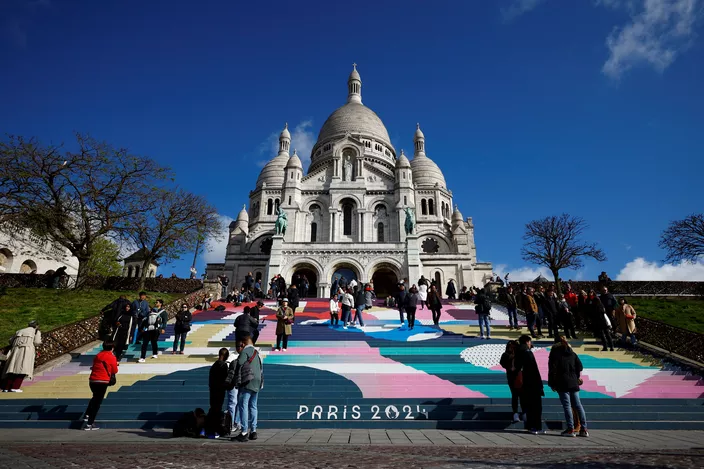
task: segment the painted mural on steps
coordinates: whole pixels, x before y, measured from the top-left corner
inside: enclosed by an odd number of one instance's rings
[[[268,300],[260,315],[264,319],[259,340],[265,365],[266,385],[260,398],[260,406],[277,399],[283,393],[293,396],[285,401],[285,416],[276,415],[290,420],[398,420],[433,419],[443,403],[466,402],[476,399],[511,397],[504,371],[498,364],[507,338],[480,340],[462,335],[478,323],[473,305],[456,302],[444,304],[439,327],[433,326],[430,310],[418,310],[415,329],[400,326],[398,310],[379,306],[365,312],[365,330],[331,326],[327,300],[301,301],[287,353],[271,352],[270,346],[275,340],[275,304]],[[138,351],[131,347],[120,365],[118,385],[110,389],[109,400],[133,397],[158,384],[160,390],[195,382],[202,407],[207,405],[207,372],[220,346],[234,347],[234,321],[243,308],[223,303],[227,310],[219,312],[212,310],[196,313],[184,355],[170,355],[173,338],[173,325],[169,325],[158,346],[167,353],[141,364],[136,362]],[[699,399],[704,397],[701,380],[652,366],[622,351],[604,353],[592,342],[572,341],[584,365],[582,398],[616,399],[653,398]],[[22,399],[66,398],[85,399],[90,397],[87,382],[92,356],[98,349],[27,383]],[[543,379],[547,379],[548,342],[539,342],[534,351]],[[502,309],[494,307],[492,326],[508,326],[508,318]],[[545,384],[546,398],[558,398]],[[500,337],[505,328],[496,327],[495,336]],[[21,397],[5,394],[8,399]]]

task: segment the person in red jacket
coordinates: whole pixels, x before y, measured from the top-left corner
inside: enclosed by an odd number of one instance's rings
[[[91,370],[89,381],[89,385],[93,395],[89,403],[83,419],[86,423],[84,430],[88,431],[99,429],[94,424],[94,422],[103,400],[110,382],[111,375],[116,375],[118,372],[118,364],[115,356],[112,352],[114,346],[113,342],[107,341],[103,343],[103,350],[95,356]]]

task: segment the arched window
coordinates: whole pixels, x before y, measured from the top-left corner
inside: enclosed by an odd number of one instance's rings
[[[421,202],[421,214],[423,215],[427,215],[427,208],[426,199],[422,199]]]
[[[277,197],[277,199],[275,199],[274,204],[275,208],[275,212],[278,211],[278,210],[280,206],[280,201]]]
[[[407,205],[408,204],[407,197],[408,196],[404,196],[404,205]]]
[[[343,206],[343,235],[349,236],[352,235],[353,209],[352,203],[345,203]]]
[[[291,205],[292,201],[292,199],[290,195],[288,198],[288,204]]]
[[[377,227],[377,234],[378,242],[382,243],[383,242],[385,241],[384,236],[384,224],[380,222]]]
[[[313,222],[312,224],[311,222],[311,234],[310,241],[312,242],[316,242],[317,240],[317,223]]]
[[[435,215],[434,205],[434,201],[433,199],[429,199],[428,202],[428,209],[429,215]]]
[[[128,272],[127,277],[132,277],[133,275],[133,266],[128,266]]]
[[[267,204],[267,215],[272,215],[273,213],[273,203],[272,199],[268,199]]]
[[[135,266],[135,277],[138,278],[140,277],[140,268],[139,266]]]

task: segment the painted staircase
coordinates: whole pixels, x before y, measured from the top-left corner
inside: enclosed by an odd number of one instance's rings
[[[478,430],[520,428],[520,424],[511,424],[512,410],[504,371],[498,364],[507,340],[519,337],[519,332],[508,330],[508,318],[500,306],[492,311],[492,340],[479,340],[476,314],[472,305],[456,302],[444,304],[440,327],[433,326],[428,310],[419,310],[415,329],[400,325],[398,311],[379,306],[365,313],[365,328],[346,328],[330,326],[326,300],[309,300],[300,307],[287,353],[271,351],[275,338],[274,310],[264,308],[259,344],[264,361],[265,386],[259,399],[259,428],[433,428]],[[630,350],[603,352],[593,338],[570,341],[584,364],[582,395],[590,429],[704,429],[704,379]],[[197,407],[208,408],[208,370],[222,345],[234,349],[234,321],[243,308],[225,304],[226,311],[207,311],[194,314],[194,327],[189,335],[185,355],[170,355],[174,326],[169,326],[160,345],[160,356],[143,364],[135,362],[140,352],[132,346],[119,366],[118,385],[110,389],[97,420],[102,427],[121,428],[170,427],[183,412]],[[78,428],[90,394],[87,381],[96,349],[27,383],[23,393],[0,393],[0,428]],[[546,383],[543,416],[548,428],[562,429],[564,417],[559,401]],[[547,361],[552,339],[536,341],[535,355],[544,380],[547,376]]]

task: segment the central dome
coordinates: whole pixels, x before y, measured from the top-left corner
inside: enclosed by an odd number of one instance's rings
[[[392,148],[387,130],[381,120],[372,110],[360,103],[349,102],[336,110],[330,115],[323,125],[319,134],[317,142],[319,144],[330,139],[342,136],[348,131],[352,134],[358,134],[374,139],[383,143]]]

